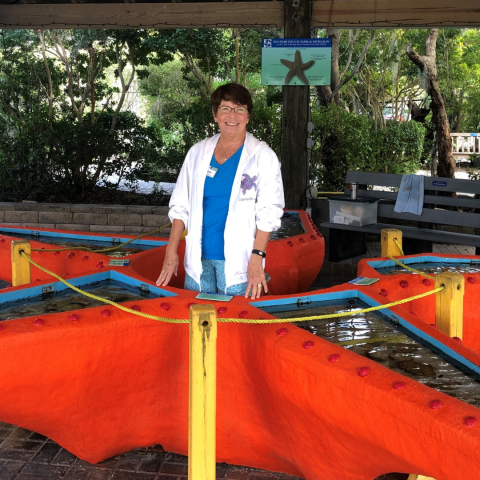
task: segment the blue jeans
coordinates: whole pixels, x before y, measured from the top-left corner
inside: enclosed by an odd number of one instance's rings
[[[220,293],[230,295],[245,295],[248,283],[248,282],[230,286],[225,290],[226,286],[225,271],[225,260],[213,260],[201,258],[203,271],[200,278],[200,285],[191,277],[187,273],[186,275],[184,287],[186,290],[197,291],[203,293]]]

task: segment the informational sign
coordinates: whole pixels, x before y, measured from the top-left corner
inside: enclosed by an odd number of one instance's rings
[[[130,260],[118,259],[110,259],[109,264],[109,266],[129,266],[130,264]]]
[[[299,38],[295,39],[275,39],[262,39],[262,85],[331,85],[331,61],[332,39]]]

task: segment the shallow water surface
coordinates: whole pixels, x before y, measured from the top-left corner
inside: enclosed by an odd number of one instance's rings
[[[358,299],[338,300],[327,302],[313,302],[309,304],[296,306],[286,305],[263,308],[279,318],[292,318],[348,312],[352,314],[344,317],[310,321],[295,323],[300,327],[322,338],[375,361],[392,370],[469,404],[480,407],[480,376],[451,361],[422,343],[403,328],[394,324],[385,316],[377,312],[354,314],[358,310],[368,307]],[[283,308],[290,308],[290,311],[277,311]]]
[[[297,235],[304,234],[305,230],[299,214],[295,213],[285,212],[281,220],[281,225],[279,229],[275,231],[270,234],[270,240],[274,240],[279,239],[290,237]]]
[[[91,249],[98,250],[114,247],[124,242],[116,242],[92,240],[85,238],[70,238],[50,236],[44,235],[26,234],[14,232],[3,232],[0,228],[0,234],[8,235],[18,238],[37,241],[46,243],[45,248],[50,249],[54,248],[52,245],[65,248],[73,248],[86,247]],[[117,258],[123,257],[161,246],[161,242],[157,245],[129,244],[116,250],[108,252],[100,252],[110,257]]]
[[[409,267],[427,274],[433,275],[446,272],[461,273],[480,273],[480,261],[475,261],[473,262],[457,263],[443,262],[431,262],[421,263],[405,264]],[[393,275],[401,273],[404,274],[417,274],[397,265],[389,267],[377,268],[374,269],[380,274],[385,275]]]
[[[51,313],[67,312],[68,311],[105,305],[104,303],[76,292],[70,289],[66,289],[57,293],[53,292],[44,294],[22,301],[0,303],[0,321],[31,316],[38,316]],[[92,284],[81,286],[79,288],[100,297],[119,303],[161,297],[162,295],[142,291],[140,288],[134,287],[118,281],[108,279],[103,281]]]

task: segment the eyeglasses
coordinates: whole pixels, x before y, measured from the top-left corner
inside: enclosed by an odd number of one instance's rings
[[[223,106],[218,108],[218,111],[223,114],[228,114],[233,110],[236,114],[240,115],[244,115],[247,113],[247,109],[244,107],[237,107],[233,108],[228,106]]]

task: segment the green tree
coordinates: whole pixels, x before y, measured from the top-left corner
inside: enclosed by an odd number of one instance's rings
[[[59,30],[46,32],[14,31],[3,34],[3,50],[0,60],[0,84],[1,114],[11,142],[18,141],[17,157],[14,161],[9,153],[3,155],[4,162],[28,166],[17,171],[19,176],[24,171],[40,170],[46,175],[62,179],[73,193],[84,195],[95,186],[110,162],[128,158],[135,162],[140,160],[134,149],[140,144],[133,135],[141,122],[123,114],[127,96],[136,78],[148,75],[148,70],[142,67],[168,60],[172,56],[167,52],[155,52],[155,32],[139,30]],[[34,142],[29,137],[33,134],[34,124],[43,135]],[[117,83],[112,85],[108,75],[112,70]],[[142,133],[151,135],[157,132],[150,130]],[[23,184],[28,187],[28,179],[22,179]]]

